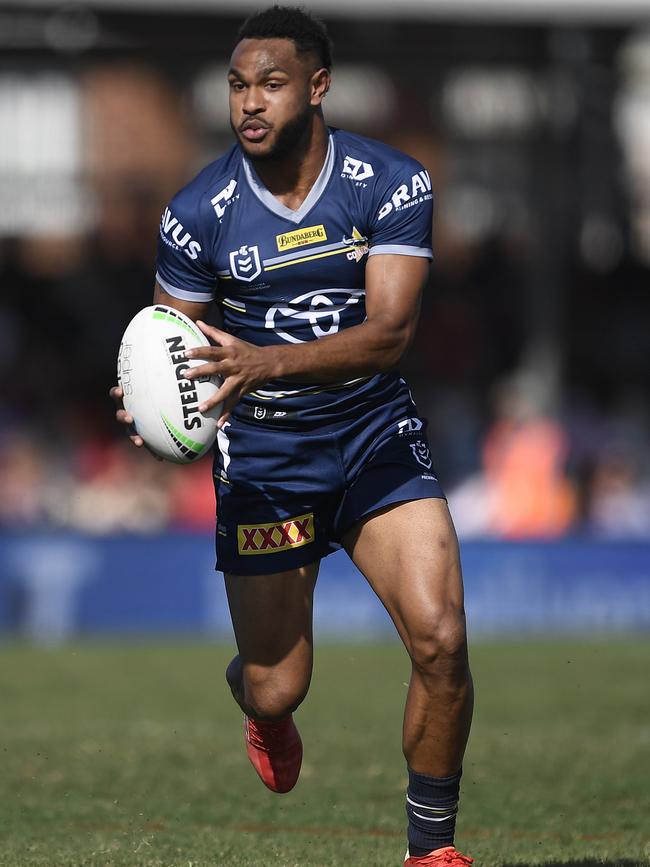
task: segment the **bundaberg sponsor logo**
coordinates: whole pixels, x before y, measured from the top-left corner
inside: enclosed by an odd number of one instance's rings
[[[305,246],[317,242],[327,241],[327,236],[325,227],[321,224],[282,234],[276,236],[276,240],[278,251],[283,252],[292,249]]]

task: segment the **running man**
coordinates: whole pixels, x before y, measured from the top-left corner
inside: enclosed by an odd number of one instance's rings
[[[236,143],[175,196],[162,218],[154,302],[172,306],[194,319],[216,346],[187,352],[206,363],[187,372],[188,379],[218,373],[224,384],[203,410],[224,400],[214,470],[217,505],[217,569],[223,570],[238,652],[225,673],[234,697],[244,713],[247,754],[264,784],[275,792],[288,792],[298,780],[303,748],[292,715],[307,694],[312,670],[312,599],[321,558],[343,546],[387,608],[413,665],[402,727],[407,771],[408,848],[405,865],[464,867],[472,861],[453,848],[462,761],[471,723],[472,686],[468,663],[462,584],[457,541],[444,496],[433,469],[424,420],[418,414],[407,387],[395,368],[412,339],[431,258],[432,191],[428,174],[415,160],[379,142],[326,126],[321,106],[330,86],[331,46],[324,24],[299,9],[274,6],[244,22],[229,65],[230,115]],[[213,301],[222,309],[223,330],[204,324]],[[120,407],[117,420],[128,425],[133,420]],[[121,404],[118,387],[110,393]]]

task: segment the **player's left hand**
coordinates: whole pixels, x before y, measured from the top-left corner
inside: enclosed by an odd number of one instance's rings
[[[221,414],[216,424],[221,429],[229,417],[236,403],[246,394],[273,378],[270,362],[270,354],[266,349],[239,339],[217,328],[198,320],[196,324],[204,334],[219,345],[186,350],[186,358],[205,360],[206,364],[186,369],[186,378],[191,380],[216,375],[222,378],[223,384],[210,399],[199,405],[199,411],[205,413],[223,401]]]

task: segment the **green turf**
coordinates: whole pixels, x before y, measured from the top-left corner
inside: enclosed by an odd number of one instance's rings
[[[221,678],[230,650],[212,646],[131,644],[123,646],[79,646],[49,651],[4,646],[0,659],[0,866],[9,867],[92,865],[131,867],[399,867],[404,852],[404,768],[400,750],[401,709],[406,693],[407,665],[398,645],[318,647],[312,692],[297,715],[306,749],[301,781],[291,794],[279,797],[264,790],[246,760],[241,740],[241,720]],[[641,865],[650,864],[650,705],[648,685],[650,642],[634,639],[603,642],[477,643],[472,650],[478,701],[471,744],[466,758],[457,844],[483,867],[514,865]]]

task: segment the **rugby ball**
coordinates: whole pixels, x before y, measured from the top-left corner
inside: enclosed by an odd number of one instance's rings
[[[218,377],[190,380],[184,378],[182,374],[189,367],[204,364],[203,360],[184,358],[187,349],[211,345],[195,323],[179,311],[164,305],[156,305],[142,309],[129,323],[122,338],[117,361],[118,384],[122,387],[124,408],[132,415],[136,431],[152,451],[166,460],[178,463],[191,463],[209,452],[217,434],[216,422],[222,407],[217,406],[204,415],[198,411],[199,404],[211,397],[222,383]]]

